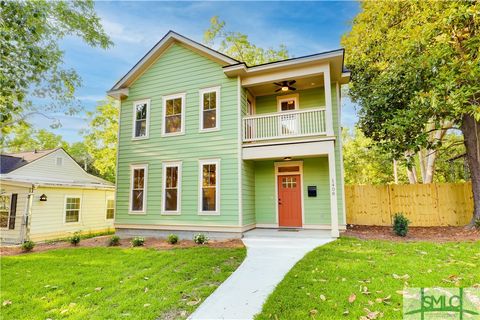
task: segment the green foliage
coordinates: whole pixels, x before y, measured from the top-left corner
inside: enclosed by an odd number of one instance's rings
[[[201,233],[200,234],[196,234],[193,239],[196,244],[204,244],[208,243],[209,239],[205,234]]]
[[[342,40],[342,44],[346,49],[346,65],[352,72],[350,91],[351,98],[361,106],[359,113],[360,126],[367,137],[371,138],[398,159],[406,154],[415,155],[421,148],[438,149],[442,142],[430,137],[430,133],[444,127],[448,122],[458,126],[462,123],[464,115],[469,114],[480,120],[480,100],[477,95],[480,90],[480,55],[478,49],[480,45],[480,3],[476,1],[403,1],[397,2],[367,1],[361,3],[362,12],[354,19],[352,29]]]
[[[346,184],[384,184],[393,182],[394,178],[393,173],[393,158],[380,148],[370,139],[365,137],[360,129],[355,128],[352,135],[347,127],[342,130],[342,142],[344,163],[345,181]]]
[[[480,273],[476,267],[478,263],[478,255],[473,254],[480,252],[480,241],[472,242],[457,242],[443,243],[361,240],[348,238],[343,238],[319,247],[310,252],[291,269],[276,287],[263,306],[261,313],[256,316],[255,320],[289,319],[287,320],[322,319],[375,319],[402,320],[402,292],[407,281],[409,287],[434,287],[444,283],[445,286],[470,287],[480,283]],[[376,310],[382,314],[375,314]]]
[[[265,49],[258,47],[250,42],[247,35],[238,32],[226,31],[225,28],[225,21],[220,21],[218,16],[213,16],[210,21],[210,27],[204,33],[204,43],[212,48],[218,41],[219,45],[217,50],[237,60],[244,62],[248,65],[256,65],[274,61],[283,60],[289,58],[289,54],[285,45],[281,44],[278,49],[269,48]]]
[[[185,319],[236,269],[245,257],[246,252],[245,248],[210,248],[202,246],[198,247],[167,250],[137,250],[130,248],[123,249],[108,247],[81,247],[74,249],[58,249],[45,252],[14,256],[2,256],[0,260],[0,282],[2,301],[8,300],[13,301],[11,305],[1,307],[1,319],[68,319],[72,320],[91,319]]]
[[[134,237],[131,241],[131,245],[134,247],[143,246],[145,242],[145,238],[141,237]]]
[[[118,124],[119,110],[118,103],[109,97],[108,100],[103,101],[99,104],[94,112],[87,113],[90,118],[89,129],[84,132],[84,143],[89,154],[93,160],[93,165],[100,175],[107,180],[114,182],[115,180],[116,157],[117,151],[117,142]]]
[[[474,226],[476,229],[480,229],[480,218],[476,218],[474,222]]]
[[[408,226],[410,222],[403,214],[404,213],[397,213],[394,215],[393,224],[393,229],[396,235],[403,237],[407,236],[408,230]]]
[[[44,129],[36,130],[26,125],[18,125],[11,130],[9,135],[2,137],[3,148],[4,147],[10,152],[17,152],[38,150],[53,149],[59,147],[68,147],[68,143],[64,141],[61,135],[57,135]]]
[[[113,235],[109,240],[109,246],[118,246],[120,243],[120,237],[116,235]]]
[[[31,251],[35,246],[36,245],[34,241],[29,240],[27,241],[26,241],[21,245],[22,251],[27,252]]]
[[[72,236],[68,238],[68,240],[72,245],[76,246],[80,243],[81,239],[81,237],[80,233],[77,232],[72,235]]]
[[[16,124],[26,124],[26,117],[34,113],[52,112],[64,112],[68,114],[72,114],[79,110],[79,104],[75,97],[75,88],[81,84],[80,78],[75,70],[62,68],[64,54],[59,46],[60,40],[68,36],[76,36],[80,38],[87,44],[94,47],[108,48],[113,44],[103,30],[99,18],[94,10],[94,4],[93,0],[79,1],[50,1],[41,0],[37,1],[0,1],[1,31],[0,53],[2,64],[0,71],[0,126],[2,134],[8,134]],[[35,99],[35,107],[32,100]]]
[[[179,239],[178,235],[174,234],[170,234],[167,238],[167,242],[171,244],[175,244],[177,243]]]

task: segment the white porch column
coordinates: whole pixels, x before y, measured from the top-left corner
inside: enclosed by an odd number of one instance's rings
[[[332,141],[328,154],[329,175],[330,193],[331,219],[331,236],[336,238],[339,237],[338,211],[337,192],[336,179],[335,156],[334,149],[334,145]]]
[[[325,100],[326,106],[326,133],[329,137],[334,135],[333,128],[333,119],[332,100],[331,85],[330,70],[330,66],[331,65],[327,64],[323,73],[324,77]]]

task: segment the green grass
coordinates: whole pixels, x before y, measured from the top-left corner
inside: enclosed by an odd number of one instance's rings
[[[1,319],[178,319],[185,318],[235,270],[245,257],[245,249],[225,249],[202,247],[161,251],[152,249],[136,248],[125,249],[117,248],[84,248],[66,249],[1,258]]]
[[[342,238],[337,241],[318,248],[308,254],[291,270],[266,301],[261,312],[255,319],[357,319],[368,314],[366,310],[383,312],[383,319],[402,319],[402,291],[405,285],[412,287],[447,287],[480,285],[480,242],[472,243],[439,243],[417,242],[404,243],[381,241],[365,241],[347,238]],[[354,293],[357,298],[351,304],[347,299]],[[394,278],[393,274],[404,278]]]

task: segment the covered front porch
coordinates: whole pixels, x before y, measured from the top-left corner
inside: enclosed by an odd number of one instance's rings
[[[253,225],[257,228],[272,228],[286,230],[328,230],[331,237],[338,237],[340,229],[345,227],[343,211],[343,190],[338,190],[337,185],[336,165],[333,145],[333,141],[325,141],[310,145],[307,149],[303,146],[299,149],[288,145],[280,146],[256,146],[263,149],[259,151],[244,151],[244,164],[243,201],[243,225]],[[323,144],[324,152],[318,149],[319,144]]]

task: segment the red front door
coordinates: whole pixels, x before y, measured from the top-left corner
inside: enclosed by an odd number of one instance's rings
[[[279,227],[302,227],[302,219],[301,196],[301,188],[300,175],[282,175],[278,177],[278,201],[279,223]]]

